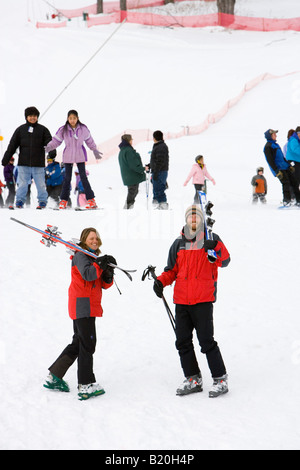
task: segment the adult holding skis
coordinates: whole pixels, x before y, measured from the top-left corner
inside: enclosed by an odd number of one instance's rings
[[[145,169],[143,166],[141,158],[138,152],[132,147],[133,139],[130,134],[124,134],[121,138],[121,142],[119,145],[120,151],[118,157],[123,184],[128,188],[127,198],[123,209],[133,209],[136,197],[138,193],[139,188],[139,184],[146,180]]]
[[[168,147],[164,141],[163,134],[159,129],[153,133],[153,139],[154,143],[153,148],[151,154],[150,163],[150,167],[152,175],[153,191],[153,204],[157,206],[156,208],[164,210],[168,208],[167,198],[165,193],[167,185],[167,181],[169,165],[169,152]]]
[[[48,194],[46,190],[45,177],[45,147],[51,140],[51,135],[49,130],[44,126],[38,123],[38,119],[40,114],[36,107],[32,106],[25,109],[25,115],[26,123],[18,127],[15,131],[10,141],[2,160],[2,165],[5,166],[9,163],[15,152],[19,149],[18,168],[18,181],[16,195],[16,208],[23,208],[25,203],[28,190],[28,181],[34,180],[37,191],[38,204],[37,209],[41,209],[45,208],[47,204]],[[57,155],[54,149],[50,154],[54,157]]]
[[[85,192],[87,200],[87,209],[96,209],[97,205],[95,201],[95,196],[87,177],[85,167],[85,163],[87,160],[87,154],[84,143],[93,151],[94,155],[97,160],[102,158],[101,153],[97,148],[89,130],[86,125],[80,122],[77,110],[70,110],[67,115],[67,120],[64,126],[60,127],[56,134],[46,148],[46,153],[56,148],[65,142],[65,148],[63,152],[63,161],[65,169],[65,175],[60,200],[59,209],[66,209],[68,203],[70,192],[70,187],[72,176],[73,164],[76,163]]]
[[[154,291],[158,297],[162,297],[164,287],[170,285],[175,281],[174,291],[176,347],[178,351],[185,379],[176,392],[180,396],[202,391],[202,377],[195,353],[193,342],[193,330],[195,330],[201,347],[201,352],[205,354],[213,380],[213,385],[209,392],[209,397],[216,397],[228,391],[227,375],[226,370],[219,347],[213,336],[213,304],[216,300],[218,268],[227,266],[230,261],[229,252],[217,234],[211,233],[212,239],[206,239],[204,227],[204,215],[199,205],[192,205],[186,210],[185,217],[186,222],[179,237],[173,243],[169,251],[168,262],[164,271],[154,282]],[[208,255],[208,250],[214,250],[217,257],[212,260]]]
[[[108,263],[116,264],[116,260],[110,255],[99,256],[102,243],[99,234],[95,228],[89,227],[82,231],[80,238],[79,246],[99,257],[95,259],[80,251],[76,252],[72,259],[71,282],[69,289],[69,299],[68,303],[69,315],[73,322],[74,336],[71,344],[66,347],[54,363],[49,368],[50,373],[43,387],[50,389],[68,392],[69,388],[63,378],[67,371],[77,358],[78,362],[78,397],[82,400],[105,393],[103,387],[96,383],[93,367],[93,356],[96,345],[96,338],[95,319],[102,316],[103,312],[101,304],[102,290],[110,287],[113,282],[114,270]]]
[[[296,200],[296,205],[300,205],[300,196],[299,185],[295,176],[295,168],[286,160],[280,147],[277,141],[277,136],[278,130],[268,129],[264,134],[267,141],[264,148],[264,153],[268,164],[273,175],[278,178],[282,186],[283,198],[283,206],[287,207],[291,205],[291,189],[292,187]]]

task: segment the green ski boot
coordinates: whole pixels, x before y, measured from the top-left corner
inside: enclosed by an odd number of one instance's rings
[[[57,390],[63,392],[70,392],[70,390],[68,384],[64,380],[57,377],[54,374],[50,373],[46,379],[45,383],[42,385],[46,388],[52,390]]]

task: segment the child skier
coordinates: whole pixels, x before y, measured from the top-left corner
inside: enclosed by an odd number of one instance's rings
[[[5,202],[6,206],[13,206],[15,198],[16,190],[15,190],[14,163],[14,157],[11,157],[9,163],[5,166],[3,171],[7,189],[8,189],[8,195]]]
[[[267,183],[266,179],[263,175],[264,171],[264,167],[258,167],[256,171],[257,171],[256,175],[252,177],[251,183],[253,190],[252,203],[256,204],[259,199],[262,203],[266,203],[266,199],[265,197],[267,193]]]
[[[48,155],[47,158],[47,162],[48,164],[45,169],[46,189],[47,189],[48,197],[51,197],[59,206],[60,194],[62,189],[63,179],[61,168],[59,163],[55,161],[55,157]]]
[[[76,180],[76,184],[74,193],[78,192],[77,201],[77,206],[80,207],[86,207],[87,203],[87,201],[84,188],[80,177],[79,170],[75,171]],[[86,169],[86,175],[89,176],[89,173]]]
[[[215,186],[215,181],[209,173],[205,164],[204,163],[204,159],[202,155],[198,155],[195,159],[195,163],[192,167],[190,172],[187,177],[184,183],[185,187],[187,185],[191,178],[193,178],[192,182],[193,182],[195,188],[194,203],[197,204],[199,203],[199,199],[198,190],[206,192],[205,181],[206,178],[210,180]]]
[[[95,259],[84,253],[78,251],[72,258],[71,281],[69,289],[69,315],[73,321],[74,334],[72,343],[68,345],[54,363],[49,368],[49,374],[44,385],[47,389],[69,392],[69,386],[62,378],[77,358],[78,376],[78,396],[81,401],[105,393],[103,388],[96,381],[93,370],[93,356],[96,345],[96,338],[95,319],[104,313],[101,305],[102,289],[110,288],[113,283],[114,270],[108,263],[118,264],[112,256],[105,255]],[[86,250],[90,251],[98,256],[102,242],[96,229],[90,227],[83,230],[81,234],[79,245]]]
[[[59,209],[66,209],[68,203],[70,192],[70,185],[72,177],[72,172],[73,164],[76,163],[80,174],[82,183],[85,189],[85,192],[88,202],[86,209],[93,209],[97,208],[94,193],[87,178],[85,171],[85,163],[87,159],[87,154],[84,143],[93,151],[94,155],[97,160],[102,158],[102,153],[98,150],[89,130],[86,125],[80,122],[77,110],[71,110],[68,112],[66,124],[59,128],[56,134],[46,146],[46,151],[48,152],[57,148],[64,140],[65,144],[65,148],[63,152],[63,162],[65,166],[65,176],[60,199]]]

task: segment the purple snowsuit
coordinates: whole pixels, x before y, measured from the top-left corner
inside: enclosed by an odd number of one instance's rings
[[[68,123],[67,125],[67,129],[64,133],[65,126],[60,127],[55,135],[45,148],[46,152],[56,149],[64,140],[65,144],[65,148],[63,152],[63,163],[81,163],[87,161],[87,153],[84,144],[85,142],[90,150],[96,150],[97,147],[92,137],[88,128],[83,124],[78,124],[74,130]]]

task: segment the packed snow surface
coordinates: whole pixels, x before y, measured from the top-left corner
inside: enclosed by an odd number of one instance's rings
[[[99,163],[89,162],[90,181],[102,210],[91,212],[36,210],[35,187],[31,208],[15,211],[1,210],[1,305],[0,370],[1,378],[0,425],[0,448],[7,450],[102,449],[106,450],[299,449],[300,428],[298,414],[300,352],[299,319],[299,212],[277,210],[282,196],[280,185],[268,169],[263,155],[264,131],[271,127],[279,128],[278,141],[283,147],[289,129],[299,125],[300,75],[297,60],[299,56],[299,32],[258,33],[209,28],[202,29],[156,28],[125,24],[60,97],[40,121],[53,133],[65,122],[67,111],[76,108],[98,144],[128,129],[173,131],[202,122],[208,114],[218,111],[228,99],[238,95],[248,81],[264,73],[270,73],[274,78],[262,82],[250,91],[218,122],[199,135],[168,140],[170,159],[168,199],[170,211],[157,211],[151,207],[151,189],[147,205],[146,184],[141,184],[134,210],[122,210],[127,192],[121,181],[117,154]],[[215,187],[208,181],[208,197],[213,203],[214,231],[220,235],[230,252],[232,261],[228,267],[219,271],[218,298],[214,308],[215,337],[220,346],[229,376],[229,393],[217,399],[208,399],[208,391],[212,382],[206,362],[195,339],[195,346],[204,380],[204,392],[181,398],[174,394],[183,378],[175,345],[175,338],[162,301],[155,296],[150,280],[141,281],[143,270],[151,263],[158,274],[165,268],[169,247],[184,225],[184,211],[193,199],[194,187],[182,185],[196,157],[203,154],[209,171],[216,181]],[[1,93],[0,106],[1,154],[5,151],[12,133],[24,120],[24,108],[33,105],[43,112],[117,26],[111,25],[87,29],[76,20],[64,30],[37,30],[27,19],[24,0],[16,0],[2,5],[0,50],[2,66],[0,73]],[[77,399],[76,364],[65,375],[72,391],[68,394],[49,392],[42,387],[48,368],[72,338],[72,323],[67,314],[67,293],[70,280],[70,259],[62,246],[48,249],[42,245],[38,234],[12,221],[11,216],[45,230],[48,223],[58,226],[64,239],[78,238],[84,227],[93,226],[99,230],[103,243],[102,252],[114,255],[120,267],[137,269],[132,282],[117,271],[116,280],[122,295],[114,286],[103,294],[104,317],[96,321],[98,340],[94,363],[96,377],[106,390],[105,395],[83,402]],[[244,5],[253,16],[295,16],[293,1],[280,1],[241,1],[236,2],[240,11]],[[266,205],[251,205],[251,178],[262,164],[269,187]],[[149,160],[152,141],[135,146],[145,165]],[[55,7],[82,7],[82,2],[62,0]],[[173,312],[172,287],[167,287],[164,294]],[[31,8],[44,2],[26,2]]]

